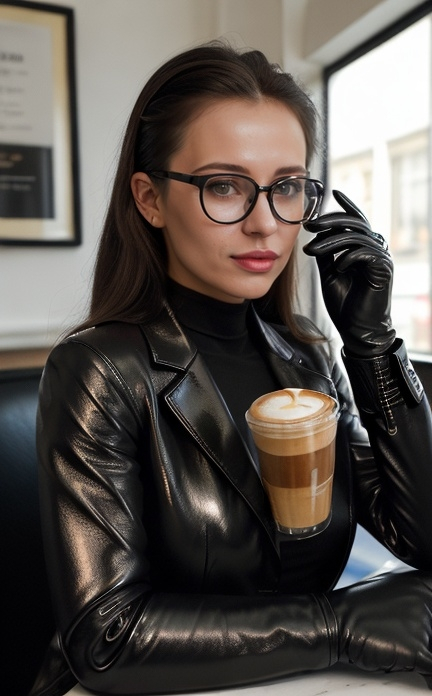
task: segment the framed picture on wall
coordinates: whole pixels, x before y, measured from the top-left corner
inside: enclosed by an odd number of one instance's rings
[[[73,10],[65,7],[21,0],[12,0],[4,2],[0,1],[0,244],[15,245],[78,245],[81,241],[74,52],[74,31]]]

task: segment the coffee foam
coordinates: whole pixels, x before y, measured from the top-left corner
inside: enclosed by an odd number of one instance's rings
[[[305,390],[285,389],[274,393],[265,395],[256,401],[254,416],[265,420],[283,422],[288,421],[292,422],[311,418],[322,414],[328,407],[328,401],[325,395]]]
[[[246,415],[247,422],[252,431],[255,443],[262,451],[280,456],[301,454],[315,451],[326,447],[331,443],[335,436],[338,413],[337,403],[331,396],[310,390],[289,388],[263,395],[254,401]]]

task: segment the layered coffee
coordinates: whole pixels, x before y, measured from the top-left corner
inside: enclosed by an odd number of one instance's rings
[[[335,439],[338,411],[337,402],[327,394],[305,389],[284,389],[262,396],[253,403],[246,415],[258,451],[262,480],[268,495],[274,516],[280,530],[298,537],[311,536],[326,527],[330,518],[335,452]]]

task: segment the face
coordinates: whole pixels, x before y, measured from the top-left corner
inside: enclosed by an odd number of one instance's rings
[[[266,193],[262,191],[251,214],[245,220],[232,224],[218,224],[209,219],[202,210],[199,199],[199,190],[196,186],[173,180],[167,181],[165,189],[159,190],[144,173],[136,173],[132,180],[132,188],[138,209],[152,225],[161,229],[167,249],[169,276],[180,284],[219,300],[235,303],[248,299],[257,299],[266,293],[289,261],[301,225],[286,224],[276,219],[271,212]],[[295,174],[304,175],[306,171],[306,140],[301,126],[296,116],[284,105],[275,101],[253,102],[239,99],[220,101],[204,109],[188,125],[181,147],[171,158],[168,170],[190,174],[240,173],[250,176],[260,185],[269,185],[279,178]]]

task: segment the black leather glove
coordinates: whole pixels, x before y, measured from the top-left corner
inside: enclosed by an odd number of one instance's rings
[[[373,232],[363,213],[340,191],[333,191],[334,198],[345,211],[325,214],[304,225],[305,229],[313,233],[318,233],[315,239],[304,247],[305,254],[316,257],[321,278],[323,297],[329,314],[343,341],[346,353],[362,358],[370,358],[384,355],[394,343],[395,335],[390,316],[393,264],[383,237]]]
[[[324,596],[324,601],[328,601],[337,621],[339,636],[339,661],[346,664],[353,664],[366,671],[414,671],[424,676],[430,689],[432,684],[432,575],[419,571],[404,571],[384,574],[332,592]]]

